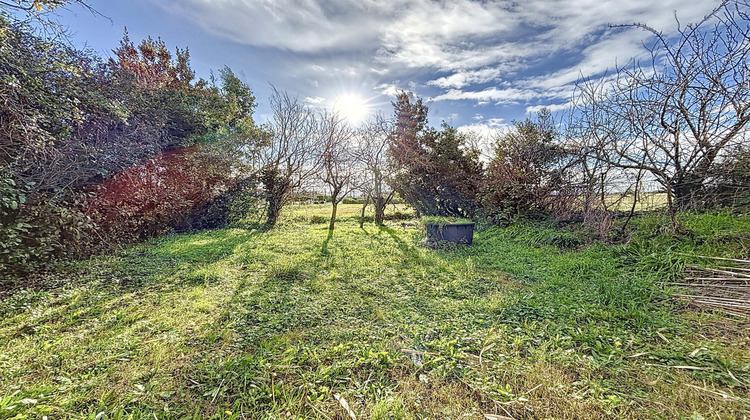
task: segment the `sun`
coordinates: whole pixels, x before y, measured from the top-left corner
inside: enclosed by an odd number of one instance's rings
[[[339,96],[334,103],[333,107],[335,111],[339,113],[348,120],[349,123],[353,125],[358,125],[365,121],[369,114],[369,107],[366,100],[359,95],[354,93],[347,93]]]

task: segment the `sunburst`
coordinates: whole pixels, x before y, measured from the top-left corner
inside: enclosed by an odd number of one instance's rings
[[[339,96],[334,103],[333,107],[335,111],[339,113],[346,118],[349,123],[353,125],[358,125],[365,121],[369,116],[370,112],[370,108],[366,100],[358,94],[354,93],[346,93]]]

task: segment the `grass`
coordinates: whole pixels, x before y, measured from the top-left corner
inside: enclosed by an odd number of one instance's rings
[[[327,232],[328,206],[291,207],[278,228],[265,232],[229,229],[163,237],[114,255],[95,258],[43,279],[43,284],[5,294],[0,302],[0,418],[291,418],[348,419],[335,395],[341,395],[360,419],[483,418],[484,413],[523,418],[573,419],[616,418],[746,418],[750,409],[750,335],[745,325],[713,315],[690,312],[671,300],[663,284],[691,259],[685,253],[747,257],[750,218],[725,215],[683,215],[683,222],[695,233],[690,237],[671,237],[656,218],[637,220],[633,242],[621,246],[587,245],[580,232],[521,223],[477,232],[474,246],[432,250],[417,245],[424,235],[413,224],[395,221],[383,227],[358,228],[358,205],[344,205],[334,235]]]

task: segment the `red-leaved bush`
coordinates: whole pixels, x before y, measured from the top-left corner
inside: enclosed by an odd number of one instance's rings
[[[82,210],[90,217],[96,226],[96,239],[103,242],[103,245],[135,241],[160,234],[170,229],[192,211],[203,206],[227,187],[232,181],[228,170],[218,167],[215,161],[202,151],[198,145],[165,152],[137,166],[129,168],[97,187]]]

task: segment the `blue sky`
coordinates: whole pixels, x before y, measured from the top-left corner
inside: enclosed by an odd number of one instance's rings
[[[300,96],[312,105],[351,109],[352,117],[381,111],[390,116],[392,95],[398,89],[411,90],[428,102],[432,126],[444,120],[455,126],[486,133],[506,128],[513,120],[522,120],[544,105],[554,110],[563,109],[570,99],[576,82],[580,77],[598,78],[634,57],[646,58],[643,42],[648,39],[646,31],[630,28],[611,28],[610,24],[646,23],[666,33],[676,29],[675,13],[683,24],[701,19],[719,3],[705,0],[554,1],[424,0],[90,0],[86,1],[111,21],[74,5],[56,12],[58,22],[69,26],[76,45],[86,45],[104,56],[111,55],[126,26],[134,42],[149,35],[162,37],[169,47],[190,47],[193,67],[199,77],[208,78],[209,72],[227,65],[252,87],[258,99],[257,121],[266,119],[270,84]]]

